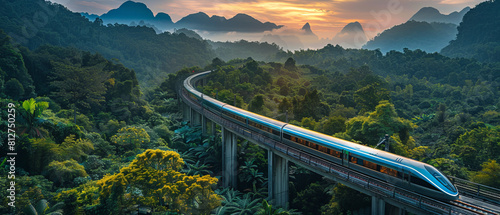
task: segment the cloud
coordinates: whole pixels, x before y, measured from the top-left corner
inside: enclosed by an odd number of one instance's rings
[[[471,0],[443,0],[439,3],[442,4],[452,5],[463,4],[472,3],[476,2],[479,3],[479,1]]]

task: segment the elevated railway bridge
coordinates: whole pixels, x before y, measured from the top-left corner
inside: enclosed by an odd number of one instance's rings
[[[201,125],[203,133],[215,132],[216,123],[222,130],[223,170],[222,182],[224,186],[231,186],[236,187],[237,179],[237,138],[242,138],[260,146],[268,151],[268,189],[269,197],[275,200],[277,205],[285,207],[288,201],[288,174],[288,163],[292,162],[320,175],[343,184],[372,197],[371,214],[403,214],[407,212],[418,214],[500,214],[500,190],[456,178],[449,177],[461,195],[459,199],[447,201],[437,199],[408,190],[366,174],[360,172],[310,153],[299,148],[288,145],[280,141],[262,134],[224,117],[218,112],[204,105],[203,99],[214,99],[197,92],[202,98],[195,98],[187,89],[205,81],[207,72],[193,75],[185,80],[182,87],[179,91],[179,97],[182,102],[183,118],[195,125]],[[387,203],[395,207],[386,207]]]

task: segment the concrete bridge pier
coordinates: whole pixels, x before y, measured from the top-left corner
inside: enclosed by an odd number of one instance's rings
[[[223,178],[222,182],[224,187],[230,186],[236,189],[237,183],[237,137],[235,134],[224,128],[222,128],[222,152],[223,156],[222,165],[223,168],[222,172]]]
[[[288,201],[289,195],[289,180],[288,175],[289,177],[288,161],[284,158],[279,156],[272,151],[268,149],[268,194],[270,198],[275,200],[275,204],[286,209]]]
[[[191,107],[188,105],[184,103],[182,103],[183,120],[184,121],[190,121],[191,119]]]
[[[198,113],[198,112],[191,108],[191,113],[190,111],[191,119],[191,123],[193,126],[196,125],[202,125],[202,118],[203,118],[202,114]]]
[[[372,201],[371,214],[374,215],[384,215],[385,213],[385,201],[382,199],[376,196],[372,196]]]
[[[210,134],[212,135],[216,135],[217,132],[216,127],[216,123],[214,121],[210,121]]]
[[[201,122],[202,130],[202,134],[205,135],[207,134],[207,121],[210,121],[203,115],[201,115]]]

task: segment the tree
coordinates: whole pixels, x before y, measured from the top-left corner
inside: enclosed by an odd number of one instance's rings
[[[102,204],[107,204],[104,200],[109,198],[117,203],[120,208],[137,203],[151,207],[156,210],[178,212],[185,214],[207,214],[215,208],[220,205],[220,197],[214,193],[211,187],[217,183],[217,179],[213,178],[208,175],[202,176],[196,175],[192,177],[180,172],[184,164],[183,160],[177,152],[172,151],[154,150],[149,149],[138,155],[128,166],[121,169],[119,173],[106,176],[98,182]]]
[[[482,170],[477,173],[472,177],[472,181],[489,186],[500,188],[500,164],[495,161],[497,160],[488,160],[488,161],[481,164]]]
[[[370,197],[358,191],[352,189],[346,186],[341,184],[337,184],[333,190],[333,196],[328,204],[321,207],[322,214],[349,214],[348,211],[352,211],[351,212],[360,208],[367,207],[370,205],[371,199]]]
[[[273,208],[273,205],[270,204],[266,201],[268,200],[263,199],[262,202],[262,207],[255,213],[258,215],[286,215],[297,214],[302,214],[294,211],[296,210],[293,209],[288,211],[282,208]]]
[[[345,132],[345,126],[346,118],[345,118],[341,116],[331,116],[333,117],[329,117],[323,124],[322,133],[329,134],[329,135],[334,134],[340,132]]]
[[[390,98],[390,92],[386,89],[381,86],[380,83],[376,82],[357,90],[354,94],[354,99],[356,103],[360,108],[359,108],[361,113],[374,110],[377,105],[378,105],[380,101],[385,100],[389,100]]]
[[[13,78],[11,79],[5,83],[5,94],[14,100],[18,100],[19,99],[23,96],[25,92],[24,88],[20,82],[15,78]]]
[[[248,110],[252,112],[256,112],[258,113],[262,111],[263,110],[264,100],[264,95],[260,94],[259,94],[255,96],[254,97],[250,102],[248,109]]]
[[[298,207],[299,210],[305,214],[320,214],[320,209],[319,205],[327,204],[330,197],[325,191],[325,186],[318,183],[311,183],[303,190],[297,193],[297,198],[293,199],[293,203],[294,207]]]
[[[128,150],[135,150],[135,149],[140,147],[142,144],[146,144],[150,142],[150,137],[147,132],[143,128],[129,127],[126,127],[119,129],[117,134],[116,134],[111,137],[111,141],[114,143],[122,146],[125,147],[125,152],[128,148]]]
[[[56,62],[52,62],[54,69],[54,77],[50,85],[56,89],[53,93],[55,97],[59,99],[61,103],[71,103],[75,115],[74,120],[76,124],[76,110],[78,109],[83,111],[88,110],[93,106],[99,106],[101,102],[106,98],[103,96],[106,92],[106,88],[105,83],[108,79],[109,73],[102,71],[105,65],[103,63],[88,67],[84,67],[77,65],[72,65]]]
[[[452,146],[452,153],[456,154],[460,160],[464,163],[465,166],[472,170],[476,171],[480,169],[482,163],[487,162],[489,159],[498,160],[500,159],[500,144],[498,144],[500,141],[500,129],[498,126],[494,128],[484,127],[479,127],[466,132],[459,137]]]
[[[362,116],[351,118],[346,124],[346,134],[350,136],[354,139],[366,144],[373,145],[378,144],[379,139],[387,134],[390,136],[397,134],[402,144],[406,145],[412,143],[412,139],[409,133],[415,126],[413,123],[405,119],[399,118],[395,110],[394,105],[385,100],[378,103],[380,104],[375,107],[375,111],[369,113],[368,117]]]
[[[284,65],[284,68],[290,71],[296,71],[297,69],[296,64],[295,66],[296,62],[292,57],[289,57],[286,61]]]
[[[49,107],[49,103],[47,102],[37,102],[32,98],[28,100],[26,100],[22,103],[22,107],[19,112],[22,117],[24,120],[24,128],[21,132],[21,134],[26,133],[27,133],[32,137],[40,137],[43,135],[42,134],[38,127],[39,127],[39,118],[45,109]]]
[[[83,177],[88,176],[83,166],[79,164],[74,160],[70,159],[62,162],[56,161],[52,161],[47,167],[44,175],[54,182],[60,186],[64,186],[71,183],[76,177]]]

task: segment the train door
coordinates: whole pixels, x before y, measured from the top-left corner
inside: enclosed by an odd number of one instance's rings
[[[406,169],[403,166],[402,171],[402,178],[404,182],[405,183],[409,185],[410,184],[411,176],[410,171]]]
[[[343,150],[343,165],[347,167],[349,167],[349,151],[345,150]]]

